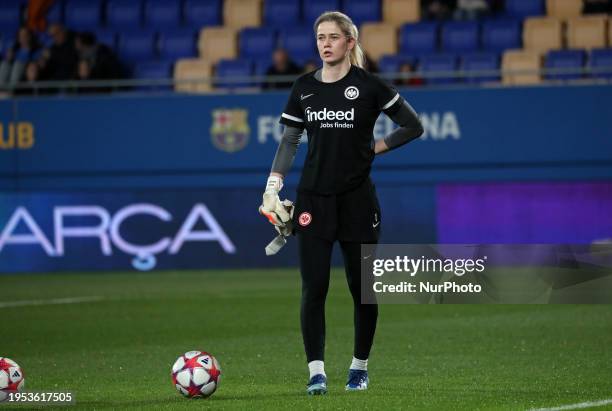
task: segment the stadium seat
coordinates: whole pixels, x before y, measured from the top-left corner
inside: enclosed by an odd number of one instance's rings
[[[225,0],[223,3],[223,7],[224,25],[231,28],[240,29],[248,27],[260,27],[262,20],[262,9],[261,0]]]
[[[133,78],[144,80],[160,80],[172,78],[172,71],[173,61],[151,61],[136,64],[134,68]],[[154,85],[138,86],[137,89],[142,90],[168,90],[172,88],[170,84],[156,84]]]
[[[179,92],[196,93],[204,93],[209,92],[213,89],[210,80],[212,73],[212,64],[202,59],[179,59],[174,66],[175,91]],[[186,80],[182,82],[181,80]]]
[[[166,28],[175,28],[180,26],[181,22],[181,5],[179,1],[163,0],[146,0],[144,10],[145,24],[150,27],[155,29]]]
[[[7,34],[16,33],[19,28],[21,24],[21,8],[20,4],[12,2],[0,4],[0,28],[2,32]]]
[[[81,0],[70,0],[65,3],[64,9],[65,23],[67,27],[78,31],[95,29],[101,25],[101,5],[99,1]]]
[[[603,48],[601,49],[592,49],[590,56],[590,67],[595,70],[592,74],[592,77],[597,78],[601,78],[612,79],[612,48]]]
[[[117,45],[116,42],[117,38],[116,34],[114,30],[102,29],[98,29],[95,33],[97,42],[105,45],[113,49],[115,49]]]
[[[448,22],[443,25],[441,34],[443,50],[447,52],[461,52],[474,51],[479,48],[479,27],[477,22]]]
[[[520,50],[508,50],[503,54],[502,63],[502,70],[504,71],[502,78],[503,84],[510,85],[524,85],[540,83],[541,80],[540,71],[542,64],[542,58],[540,53],[536,51]],[[524,73],[516,73],[504,72],[508,70],[529,71]]]
[[[415,64],[415,59],[413,58],[397,55],[385,55],[378,60],[378,66],[379,72],[384,73],[396,73],[400,72],[402,64],[408,63],[414,66]]]
[[[221,0],[185,0],[183,7],[183,13],[185,24],[191,27],[199,29],[206,26],[217,26],[222,24],[222,15]]]
[[[448,76],[440,73],[444,72],[447,73],[456,71],[457,67],[457,59],[456,55],[448,53],[438,53],[423,55],[419,58],[419,72],[426,74],[440,74],[440,76],[436,75],[435,77],[425,77],[424,80],[426,84],[450,84],[460,81],[458,78],[452,75]]]
[[[580,69],[584,67],[585,61],[585,52],[582,50],[552,50],[547,53],[545,61],[545,69]],[[579,72],[573,73],[546,73],[545,78],[553,80],[563,80],[578,79],[584,77],[584,73]]]
[[[237,33],[236,29],[224,27],[205,27],[200,32],[198,42],[198,49],[200,57],[214,65],[221,59],[234,59],[238,54]]]
[[[366,23],[362,25],[360,35],[360,41],[370,58],[374,60],[378,60],[384,55],[396,54],[398,50],[398,36],[396,27],[387,23]]]
[[[106,23],[107,27],[114,28],[120,30],[134,30],[140,27],[142,23],[142,0],[108,0],[106,8]]]
[[[421,23],[407,24],[401,27],[399,40],[400,44],[400,53],[408,55],[433,52],[437,50],[438,38],[438,24],[434,22],[425,22]]]
[[[276,31],[270,28],[247,28],[240,31],[239,42],[240,56],[243,58],[260,58],[267,57],[269,58],[276,47],[277,40]]]
[[[46,17],[47,24],[60,23],[64,24],[64,4],[63,0],[56,0],[51,6],[47,12]]]
[[[343,0],[343,11],[349,16],[358,27],[365,22],[377,22],[381,20],[381,5],[379,0],[375,1],[369,0]]]
[[[573,49],[578,48],[583,48],[587,49],[596,48],[602,48],[607,47],[607,36],[606,29],[608,22],[607,16],[603,15],[603,16],[594,15],[592,16],[588,16],[572,18],[567,21],[567,33],[568,47]]]
[[[505,14],[509,17],[523,18],[531,16],[539,16],[544,15],[545,11],[544,4],[544,0],[505,0]]]
[[[421,17],[421,11],[420,0],[383,0],[382,8],[383,10],[383,21],[398,27],[406,23],[418,22]]]
[[[583,4],[583,0],[546,0],[547,15],[558,18],[563,19],[580,16],[582,12]]]
[[[196,56],[197,52],[196,47],[196,33],[193,29],[188,28],[184,29],[180,29],[168,30],[159,32],[158,41],[158,46],[160,58],[165,59],[191,58]]]
[[[562,21],[553,17],[534,17],[532,18],[527,18],[524,23],[523,36],[523,42],[525,50],[526,49],[543,52],[553,49],[559,49],[563,48],[562,26]]]
[[[311,60],[318,61],[318,52],[316,46],[315,37],[311,27],[294,27],[281,30],[279,36],[279,46],[287,50],[293,60],[299,64],[303,64]]]
[[[154,60],[156,56],[156,50],[155,43],[156,37],[155,32],[148,30],[139,30],[135,31],[130,31],[119,34],[117,45],[117,51],[120,59],[125,62],[131,64],[140,61]]]
[[[304,24],[312,26],[319,15],[326,11],[335,10],[340,10],[340,0],[303,0],[303,12]]]
[[[277,27],[290,26],[300,24],[300,0],[265,0],[263,14],[265,25],[269,27]]]
[[[246,80],[230,81],[226,80],[238,77],[245,77],[253,75],[253,65],[251,60],[245,59],[235,59],[231,60],[227,59],[221,59],[216,67],[216,75],[218,79],[215,87],[227,88],[242,87],[249,87],[253,85],[251,81]]]
[[[482,33],[481,37],[482,41],[483,49],[489,51],[502,52],[508,49],[517,49],[522,47],[521,37],[522,39],[521,25],[520,21],[516,19],[503,19],[499,20],[492,20],[484,21],[482,27]]]
[[[479,74],[473,73],[473,75],[468,75],[473,72],[495,71],[500,69],[500,59],[498,54],[494,52],[480,52],[478,53],[471,53],[462,55],[461,62],[461,67],[465,74],[464,81],[470,83],[493,82],[501,81],[499,74]]]

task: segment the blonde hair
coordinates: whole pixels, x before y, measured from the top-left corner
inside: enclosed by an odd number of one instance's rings
[[[359,33],[357,28],[349,16],[343,13],[336,11],[327,11],[320,15],[316,20],[313,27],[315,34],[316,34],[319,25],[324,22],[332,22],[336,23],[344,35],[355,40],[355,45],[350,52],[349,59],[350,63],[361,68],[365,68],[366,62],[365,54],[359,42]]]

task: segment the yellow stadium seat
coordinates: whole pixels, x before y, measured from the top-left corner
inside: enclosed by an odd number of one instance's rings
[[[607,32],[608,44],[611,45],[612,45],[612,19],[611,17],[608,21],[608,26]]]
[[[212,91],[212,87],[210,79],[212,75],[212,64],[202,59],[181,59],[176,62],[174,70],[174,80],[198,80],[202,79],[202,81],[179,82],[175,83],[175,91],[179,92],[198,93],[204,93]]]
[[[236,57],[238,53],[237,36],[237,32],[234,28],[220,27],[205,27],[200,32],[198,44],[199,56],[212,64],[216,64],[221,59],[231,59]]]
[[[607,47],[608,43],[607,39],[608,19],[607,15],[592,15],[588,16],[572,18],[567,21],[567,39],[569,48],[581,48],[586,49]]]
[[[262,20],[262,4],[261,0],[224,0],[223,4],[224,26],[231,27],[237,29],[248,27],[260,27]]]
[[[374,60],[378,60],[382,56],[386,54],[396,54],[398,49],[398,45],[397,30],[395,26],[385,23],[365,23],[361,26],[360,41],[365,50],[370,58]]]
[[[420,21],[421,15],[421,11],[420,0],[383,0],[383,19],[385,23],[388,23],[398,27],[405,23]]]
[[[515,50],[509,50],[504,53],[502,60],[502,69],[504,72],[502,78],[502,83],[509,85],[536,84],[541,82],[541,75],[539,71],[542,66],[542,56],[538,51]],[[523,73],[506,73],[505,70],[524,70],[529,72]]]
[[[563,48],[563,24],[560,19],[553,17],[532,17],[525,20],[523,31],[523,43],[525,49],[543,52],[553,49],[559,49]]]
[[[582,12],[583,0],[547,0],[546,4],[547,8],[547,15],[553,17],[561,18],[562,19],[580,16]]]

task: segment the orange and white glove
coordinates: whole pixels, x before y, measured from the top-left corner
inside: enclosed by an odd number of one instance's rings
[[[262,204],[259,208],[259,212],[267,218],[271,224],[277,227],[284,227],[291,221],[292,215],[292,210],[293,206],[291,202],[284,200],[289,203],[285,205],[280,199],[278,195],[283,186],[282,178],[278,176],[272,175],[267,179],[266,189],[263,195],[263,199]]]

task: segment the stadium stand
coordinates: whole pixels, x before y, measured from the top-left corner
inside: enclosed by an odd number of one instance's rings
[[[360,35],[362,45],[372,59],[377,60],[377,61],[384,55],[397,53],[398,47],[397,31],[396,31],[395,27],[387,23],[366,23],[362,26]]]
[[[563,23],[560,19],[553,17],[532,17],[526,19],[524,25],[523,38],[523,42],[525,49],[542,52],[546,52],[552,49],[559,49],[563,48],[563,34],[562,36]]]
[[[569,48],[584,48],[586,49],[607,47],[608,43],[606,30],[608,24],[608,20],[607,16],[592,15],[592,16],[577,17],[567,20],[567,40]]]
[[[354,23],[358,26],[366,22],[381,21],[381,5],[379,1],[363,0],[343,0],[343,11],[350,16]]]
[[[500,76],[496,74],[491,75],[479,74],[480,73],[488,71],[498,71],[500,68],[500,58],[498,54],[493,52],[476,52],[462,55],[461,62],[461,68],[464,72],[466,76],[464,81],[471,83],[497,82],[500,80]]]
[[[291,58],[296,62],[302,65],[309,61],[318,59],[318,53],[316,49],[316,45],[314,36],[310,27],[292,27],[281,30],[280,33],[278,46],[287,50]]]
[[[540,16],[545,14],[545,9],[544,0],[505,0],[505,12],[506,16],[510,17],[514,17],[522,19],[532,16]]]
[[[422,22],[420,23],[414,23],[406,24],[401,27],[399,41],[401,54],[412,55],[435,52],[438,47],[438,23],[434,22]]]
[[[458,66],[458,60],[456,55],[451,53],[438,53],[434,54],[427,54],[422,56],[419,60],[419,67],[421,72],[426,74],[429,73],[448,73],[457,70]],[[426,83],[429,84],[448,84],[460,81],[456,77],[446,74],[448,75],[444,75],[427,78]]]
[[[300,0],[265,0],[264,2],[263,17],[265,25],[269,27],[278,28],[292,25],[301,24],[301,15]]]
[[[156,59],[157,55],[156,44],[157,35],[154,31],[146,29],[139,29],[141,30],[127,31],[123,32],[119,35],[117,43],[117,52],[120,58],[125,62],[131,65],[144,61],[148,61]]]
[[[144,17],[145,25],[152,28],[161,29],[173,29],[178,27],[182,24],[181,11],[181,2],[162,0],[148,0],[145,2],[144,13]]]
[[[261,0],[225,0],[223,6],[224,22],[225,26],[237,29],[240,29],[248,27],[260,27],[262,20],[262,13]]]
[[[222,24],[222,13],[221,0],[185,0],[183,7],[183,13],[185,25],[191,28],[200,28],[208,26],[217,26]]]
[[[546,3],[547,15],[563,19],[574,17],[581,15],[583,4],[583,0],[547,0]]]
[[[200,31],[198,43],[199,56],[212,64],[216,64],[220,59],[230,59],[235,58],[238,54],[237,39],[238,34],[236,30],[232,28],[222,27],[206,27]]]
[[[547,53],[545,61],[545,67],[548,69],[572,69],[577,70],[582,68],[586,60],[585,52],[582,50],[552,50]],[[584,77],[583,73],[578,72],[566,73],[546,73],[545,78],[552,80],[563,80],[578,79]]]
[[[160,58],[167,60],[176,60],[182,58],[191,58],[196,57],[197,51],[195,46],[196,42],[196,34],[194,30],[189,28],[180,28],[176,29],[159,32],[158,39],[158,49]]]
[[[174,78],[179,81],[175,85],[175,91],[179,92],[194,93],[203,93],[210,92],[212,89],[211,83],[202,79],[212,77],[213,67],[211,63],[202,59],[181,59],[175,64],[174,71]]]
[[[420,0],[383,0],[383,18],[385,23],[388,23],[398,27],[405,23],[416,22],[420,21],[421,17]]]
[[[260,59],[265,58],[269,58],[276,47],[277,39],[277,35],[276,30],[269,28],[244,28],[239,35],[239,46],[241,58],[256,58]]]
[[[606,49],[595,49],[591,51],[590,58],[590,64],[591,68],[597,70],[601,70],[607,68],[607,72],[596,71],[591,75],[595,78],[602,79],[612,79],[612,71],[609,69],[612,68],[612,48],[608,48]]]
[[[102,20],[102,7],[99,1],[71,0],[66,2],[64,8],[64,14],[65,24],[72,29],[79,31],[94,30],[101,26]]]
[[[143,5],[141,0],[108,0],[106,4],[106,26],[118,30],[134,30],[142,25],[143,11]]]
[[[538,71],[541,69],[542,63],[542,57],[540,53],[536,51],[522,50],[509,50],[504,53],[502,60],[502,70],[506,71],[511,70],[525,71],[517,73],[504,72],[502,79],[502,83],[506,85],[517,85],[536,84],[540,82],[541,77]]]
[[[488,20],[483,22],[482,29],[482,45],[484,50],[491,51],[502,52],[508,49],[517,49],[522,47],[522,42],[521,21],[513,18],[507,18],[499,20]]]
[[[443,50],[447,52],[463,52],[474,51],[479,48],[479,26],[477,22],[450,22],[443,25],[441,35]]]
[[[229,82],[223,80],[225,79],[251,76],[253,73],[253,64],[251,60],[247,59],[235,59],[229,60],[221,59],[217,65],[216,69],[216,73],[220,81],[215,86],[222,88],[247,87],[254,85],[250,81]]]

